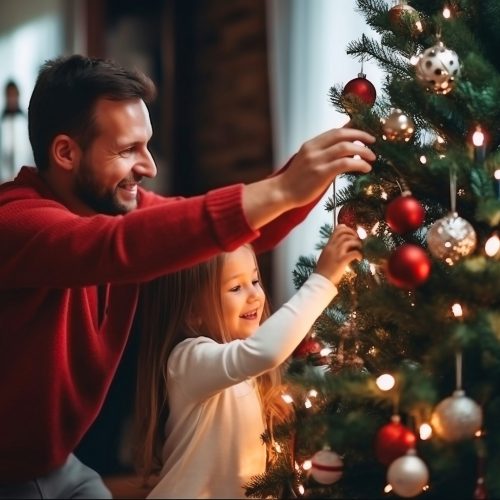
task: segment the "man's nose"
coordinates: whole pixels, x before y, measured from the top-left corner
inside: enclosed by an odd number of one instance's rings
[[[134,172],[142,177],[154,178],[157,173],[157,168],[154,159],[148,149],[144,155],[144,156],[134,167]]]

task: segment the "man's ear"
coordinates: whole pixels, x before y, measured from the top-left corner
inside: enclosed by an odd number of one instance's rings
[[[81,151],[79,146],[74,139],[69,136],[64,134],[60,134],[53,139],[51,147],[51,154],[53,162],[55,165],[67,171],[71,171],[79,164],[81,156]]]

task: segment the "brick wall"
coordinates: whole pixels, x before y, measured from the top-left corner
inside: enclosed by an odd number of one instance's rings
[[[187,95],[183,96],[184,107],[179,110],[180,118],[190,130],[186,146],[191,148],[190,157],[191,164],[185,170],[196,179],[190,179],[193,191],[201,192],[211,188],[235,182],[249,182],[262,178],[272,171],[272,156],[267,61],[265,0],[205,0],[193,2],[191,12],[187,14],[190,25],[186,29],[191,29],[190,49],[185,53],[192,61],[178,61],[179,65],[186,64],[189,68],[184,81],[179,83],[176,94],[185,91],[180,87],[185,83]],[[186,151],[178,151],[177,159],[181,160]]]

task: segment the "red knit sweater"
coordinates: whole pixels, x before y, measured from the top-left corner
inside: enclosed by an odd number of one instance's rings
[[[45,474],[63,464],[98,415],[128,338],[137,303],[139,283],[205,259],[220,251],[233,249],[253,239],[257,252],[270,249],[307,215],[313,204],[289,212],[258,232],[248,226],[241,205],[242,184],[214,190],[205,195],[187,199],[162,197],[141,189],[138,209],[122,216],[97,215],[88,217],[75,215],[59,202],[32,168],[23,167],[16,181],[0,185],[0,430],[0,483],[23,481]]]

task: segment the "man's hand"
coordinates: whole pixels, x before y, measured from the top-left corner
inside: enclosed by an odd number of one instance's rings
[[[305,205],[319,198],[333,181],[337,175],[349,172],[358,172],[365,173],[371,170],[371,162],[375,160],[376,156],[365,144],[370,144],[375,141],[375,137],[363,131],[344,127],[330,130],[304,143],[292,160],[286,170],[279,174],[245,186],[243,193],[243,208],[251,227],[256,229],[264,225],[288,210]]]

